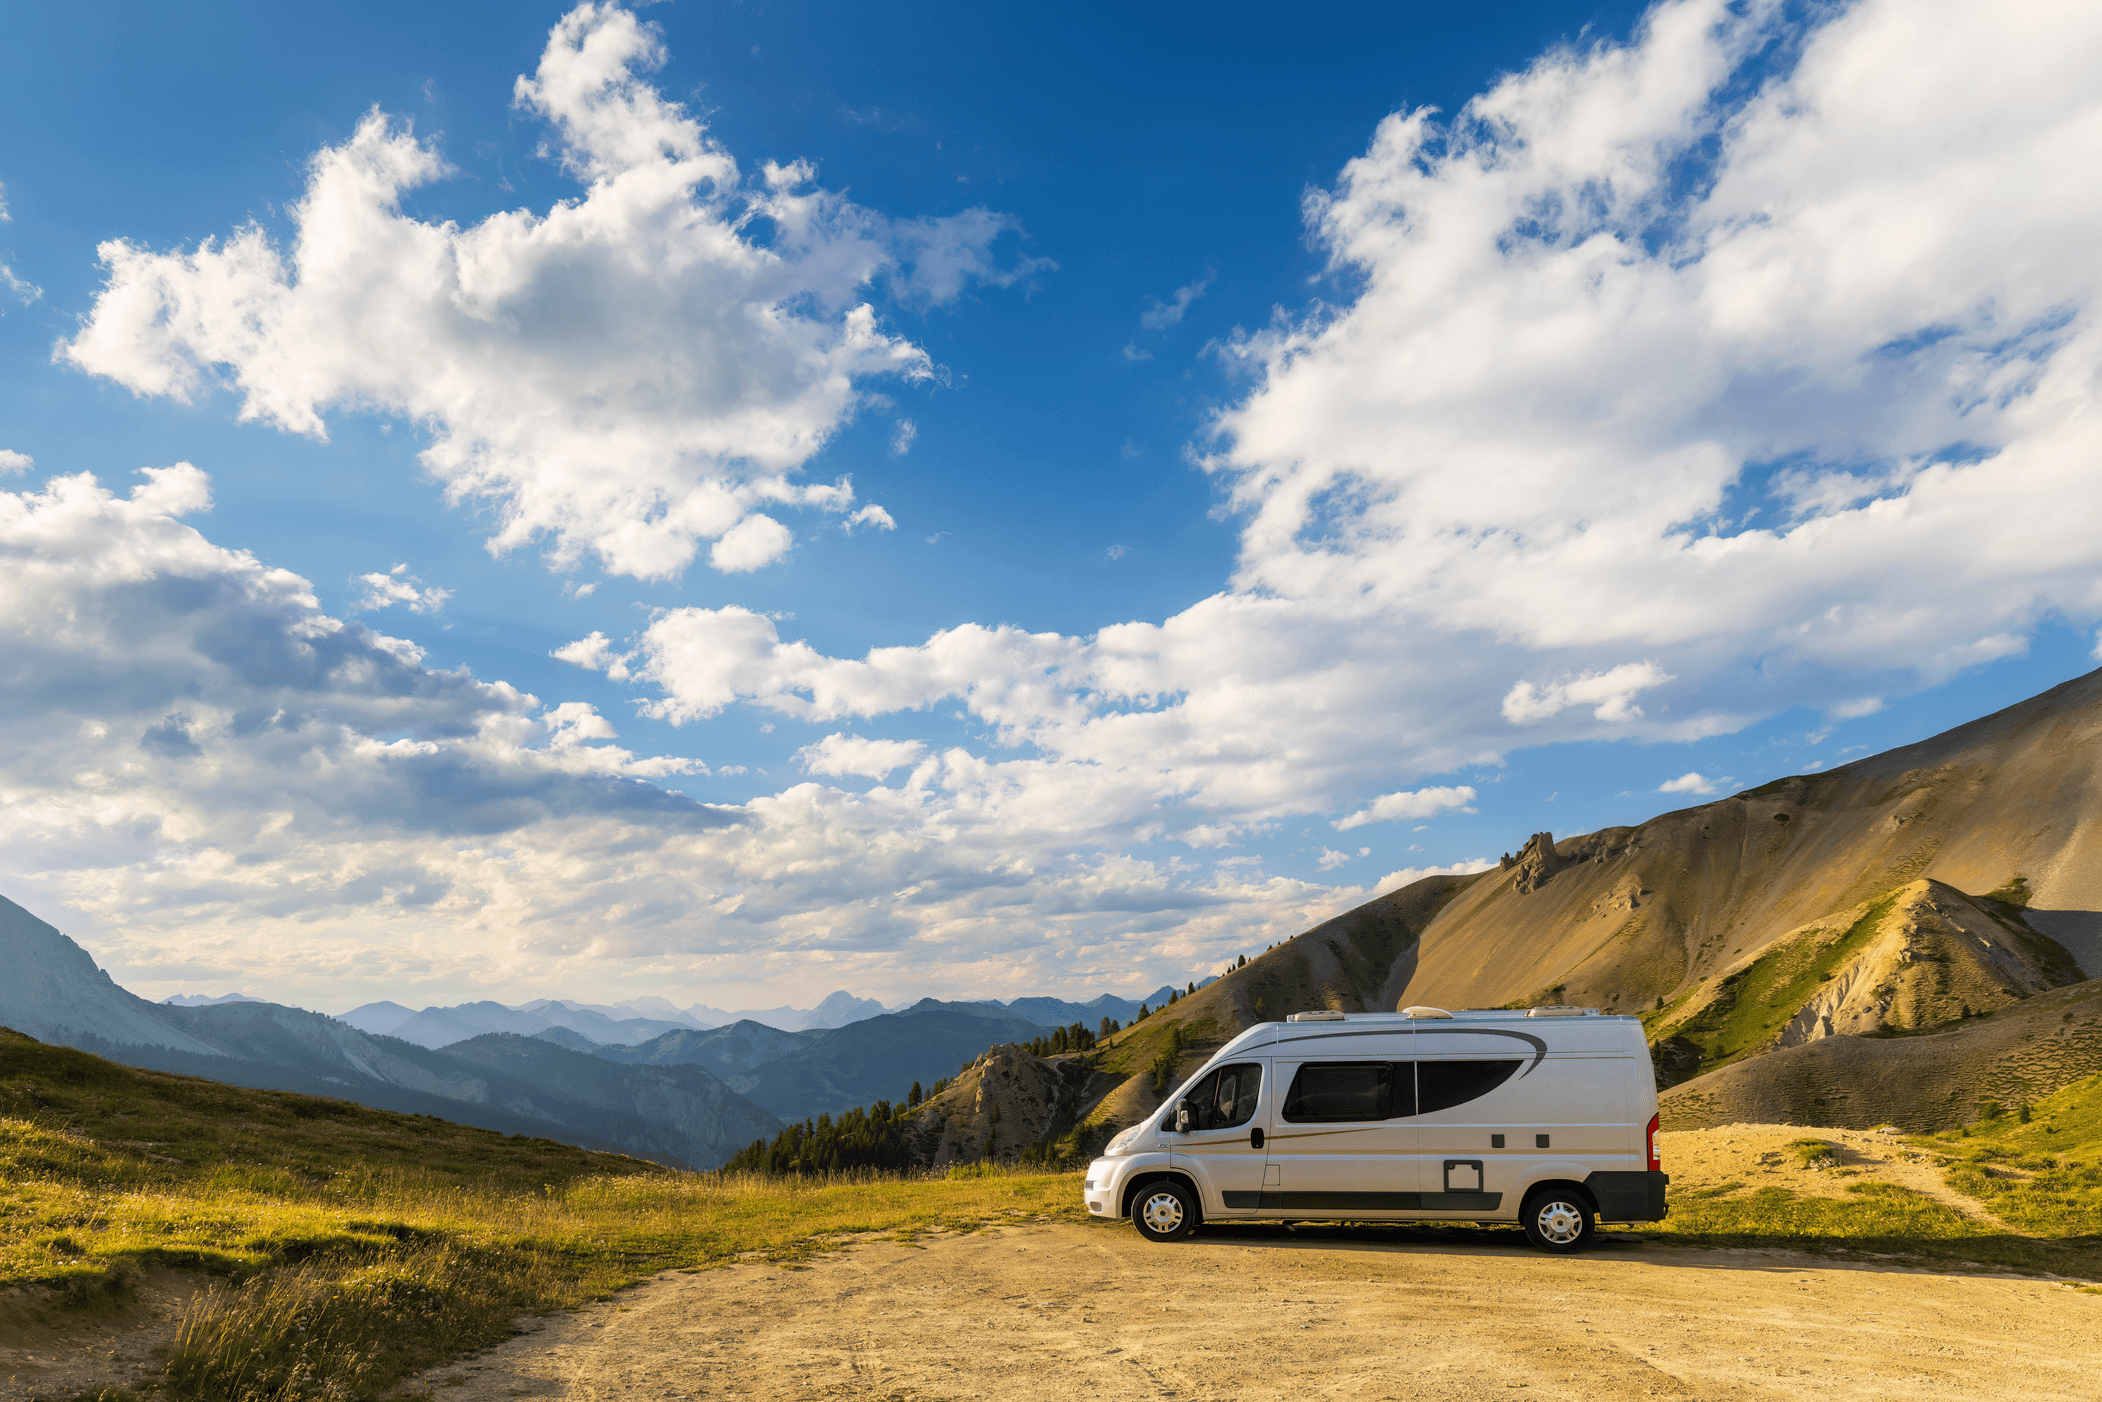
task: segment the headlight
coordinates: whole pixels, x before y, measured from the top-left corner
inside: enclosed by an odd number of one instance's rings
[[[1105,1148],[1103,1152],[1106,1157],[1122,1156],[1132,1152],[1132,1144],[1140,1135],[1143,1125],[1134,1125],[1116,1135]]]

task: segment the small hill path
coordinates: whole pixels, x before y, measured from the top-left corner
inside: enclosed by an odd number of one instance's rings
[[[409,1384],[447,1402],[543,1398],[569,1402],[652,1402],[667,1399],[1073,1402],[1077,1399],[1553,1399],[1961,1399],[2003,1402],[2090,1397],[2102,1366],[2102,1298],[2050,1282],[1832,1264],[1783,1253],[1665,1248],[1614,1232],[1598,1250],[1572,1260],[1542,1256],[1481,1231],[1222,1228],[1172,1246],[1149,1245],[1123,1224],[1029,1224],[906,1242],[872,1239],[799,1268],[754,1263],[692,1274],[672,1273]]]
[[[2006,1229],[2007,1225],[1972,1198],[1948,1186],[1937,1154],[1915,1147],[1905,1135],[1880,1131],[1760,1124],[1734,1124],[1701,1131],[1668,1132],[1660,1136],[1660,1148],[1677,1194],[1739,1180],[1752,1188],[1778,1186],[1806,1197],[1839,1197],[1850,1178],[1873,1178],[1916,1191],[1978,1222]],[[1830,1167],[1805,1167],[1789,1147],[1803,1139],[1821,1139],[1838,1151]]]

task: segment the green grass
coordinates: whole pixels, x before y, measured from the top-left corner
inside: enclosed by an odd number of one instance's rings
[[[1885,1182],[1862,1181],[1849,1184],[1842,1197],[1800,1196],[1778,1186],[1745,1191],[1738,1184],[1670,1196],[1670,1216],[1650,1230],[1662,1241],[1678,1245],[1796,1250],[1849,1258],[1895,1258],[1959,1269],[1993,1267],[2095,1280],[2102,1277],[2102,1242],[2050,1232],[2009,1231],[1976,1220],[1920,1192]]]
[[[1821,1164],[1830,1164],[1837,1161],[1833,1147],[1828,1141],[1814,1138],[1805,1138],[1792,1141],[1788,1147],[1800,1165],[1806,1168]]]
[[[1948,1154],[1948,1185],[1974,1198],[2017,1230],[2085,1242],[2102,1250],[2102,1074],[2085,1079],[2011,1113],[1973,1124],[1962,1137],[1945,1135],[1922,1141]],[[2018,1110],[2028,1109],[2026,1123]]]
[[[1082,1216],[1078,1175],[985,1169],[951,1179],[868,1174],[799,1179],[676,1173],[637,1160],[305,1097],[134,1070],[0,1031],[0,1287],[32,1286],[13,1308],[54,1311],[121,1300],[144,1268],[184,1270],[203,1287],[189,1307],[159,1383],[171,1398],[236,1402],[378,1399],[405,1376],[505,1338],[518,1315],[574,1307],[666,1269],[698,1269],[745,1257],[791,1264],[857,1236],[975,1229],[1004,1219]]]
[[[1985,898],[2020,908],[2025,908],[2029,905],[2033,895],[2026,877],[2016,874],[2000,887],[1989,893]]]

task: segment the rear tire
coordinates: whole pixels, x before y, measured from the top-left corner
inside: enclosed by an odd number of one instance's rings
[[[1595,1233],[1592,1210],[1588,1202],[1582,1195],[1566,1189],[1549,1188],[1535,1191],[1526,1198],[1520,1218],[1528,1243],[1537,1249],[1554,1254],[1572,1254],[1590,1245]]]
[[[1164,1179],[1144,1184],[1133,1199],[1130,1214],[1132,1222],[1142,1237],[1154,1242],[1170,1242],[1188,1237],[1198,1227],[1199,1215],[1194,1193],[1179,1180]]]

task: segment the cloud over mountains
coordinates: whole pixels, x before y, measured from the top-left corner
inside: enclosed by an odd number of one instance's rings
[[[629,684],[646,714],[692,729],[743,706],[818,728],[797,758],[808,781],[711,808],[662,787],[699,761],[630,755],[597,710],[426,667],[414,646],[323,614],[303,580],[212,544],[174,518],[206,502],[203,474],[170,467],[125,499],[80,476],[0,499],[0,625],[30,668],[9,683],[7,831],[25,869],[149,954],[178,918],[220,921],[227,959],[261,960],[276,928],[361,929],[339,958],[429,969],[468,959],[629,957],[680,971],[910,957],[950,968],[1094,970],[1239,953],[1367,894],[1268,875],[1224,851],[1306,819],[1343,831],[1463,809],[1476,795],[1458,770],[1560,740],[1692,740],[1801,704],[1840,718],[2023,647],[2040,620],[2102,621],[2102,262],[2102,103],[2091,77],[2102,21],[2094,7],[1877,0],[1816,10],[1685,0],[1656,8],[1633,40],[1554,49],[1452,113],[1396,112],[1305,214],[1332,271],[1328,300],[1238,335],[1217,352],[1246,379],[1198,448],[1241,532],[1235,575],[1180,612],[1073,635],[980,621],[834,656],[738,602],[660,609],[630,635],[547,639],[557,657]],[[646,83],[657,40],[625,11],[587,4],[564,18],[518,96],[582,186],[577,200],[455,228],[404,216],[402,194],[445,173],[438,149],[379,112],[315,160],[288,251],[254,227],[186,252],[106,244],[109,284],[65,356],[142,394],[193,395],[222,376],[251,418],[318,435],[328,414],[372,407],[432,425],[426,463],[456,491],[501,504],[500,548],[545,538],[559,567],[588,554],[637,577],[675,576],[701,553],[732,575],[784,557],[794,508],[886,526],[851,490],[797,478],[875,383],[933,375],[926,351],[884,328],[870,296],[924,306],[1033,272],[991,251],[1015,223],[989,211],[910,221],[854,206],[795,164],[747,175],[701,124]]]

